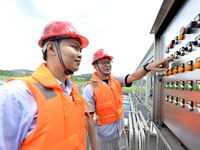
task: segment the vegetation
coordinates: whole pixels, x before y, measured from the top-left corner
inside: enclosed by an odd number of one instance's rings
[[[0,80],[6,81],[12,78],[27,76],[28,76],[32,75],[33,71],[29,70],[21,69],[17,69],[15,70],[0,70]],[[86,87],[87,82],[91,80],[93,75],[94,74],[84,74],[80,75],[71,75],[70,77],[73,82],[77,85],[78,85],[80,89],[84,89],[85,85]],[[122,92],[131,92],[129,91],[135,92],[135,86],[134,81],[131,87],[124,87],[122,88]],[[144,81],[143,84],[144,82],[143,93],[147,92],[146,91],[146,82],[144,79]]]

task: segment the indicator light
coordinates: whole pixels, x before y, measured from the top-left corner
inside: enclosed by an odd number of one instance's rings
[[[184,72],[184,68],[183,67],[179,67],[178,70],[179,74],[180,73]]]
[[[183,90],[184,88],[184,86],[180,84],[176,87],[179,89]]]
[[[191,91],[193,89],[192,85],[193,87],[193,81],[189,80],[188,79],[187,84],[184,85],[184,89],[187,90]]]
[[[178,89],[183,90],[184,88],[184,81],[180,81],[179,85],[177,87]]]
[[[193,88],[194,91],[200,91],[200,85],[198,84],[196,85],[194,85]]]
[[[196,83],[197,84],[193,86],[193,90],[195,91],[199,91],[200,93],[200,80],[197,80]]]
[[[185,68],[186,71],[191,71],[192,70],[192,66],[190,65],[186,65]]]
[[[184,35],[179,35],[178,38],[178,40],[183,40],[184,39]]]
[[[178,71],[175,67],[173,70],[173,74],[177,74],[178,72]]]
[[[195,62],[193,67],[196,69],[200,69],[200,62]]]
[[[168,71],[166,71],[165,74],[165,76],[168,76]]]
[[[173,74],[171,70],[169,70],[168,73],[168,75],[172,75]]]
[[[200,57],[195,59],[197,60],[196,61],[193,66],[195,69],[200,69]]]
[[[186,63],[185,70],[186,71],[191,71],[192,70],[193,62],[194,61],[189,61]]]

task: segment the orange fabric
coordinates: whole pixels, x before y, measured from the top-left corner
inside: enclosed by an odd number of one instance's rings
[[[102,125],[106,124],[119,120],[123,116],[124,112],[123,102],[123,98],[120,82],[115,80],[114,76],[110,75],[109,78],[109,82],[110,86],[102,82],[97,76],[97,72],[94,72],[93,76],[92,81],[91,81],[87,83],[92,85],[95,97],[96,105],[96,113],[98,116],[98,125]]]
[[[38,111],[37,124],[35,129],[24,141],[21,146],[21,150],[67,150],[65,149],[72,150],[86,150],[85,120],[84,115],[84,109],[86,102],[83,97],[79,94],[77,90],[77,86],[73,84],[73,88],[71,94],[73,101],[63,92],[55,78],[47,68],[44,63],[35,71],[31,77],[26,77],[21,79],[28,87],[32,93],[38,105]]]

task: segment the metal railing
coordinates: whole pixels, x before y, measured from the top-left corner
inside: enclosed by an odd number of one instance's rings
[[[149,150],[150,136],[150,131],[149,127],[142,114],[141,111],[136,111],[136,108],[134,106],[133,101],[134,103],[133,97],[130,93],[130,104],[129,121],[129,150]],[[136,101],[135,104],[137,103]],[[137,107],[136,104],[135,106]]]

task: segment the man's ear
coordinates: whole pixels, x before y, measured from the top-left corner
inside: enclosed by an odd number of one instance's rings
[[[52,42],[48,42],[46,48],[49,54],[55,56],[56,54],[56,48],[54,43]]]

